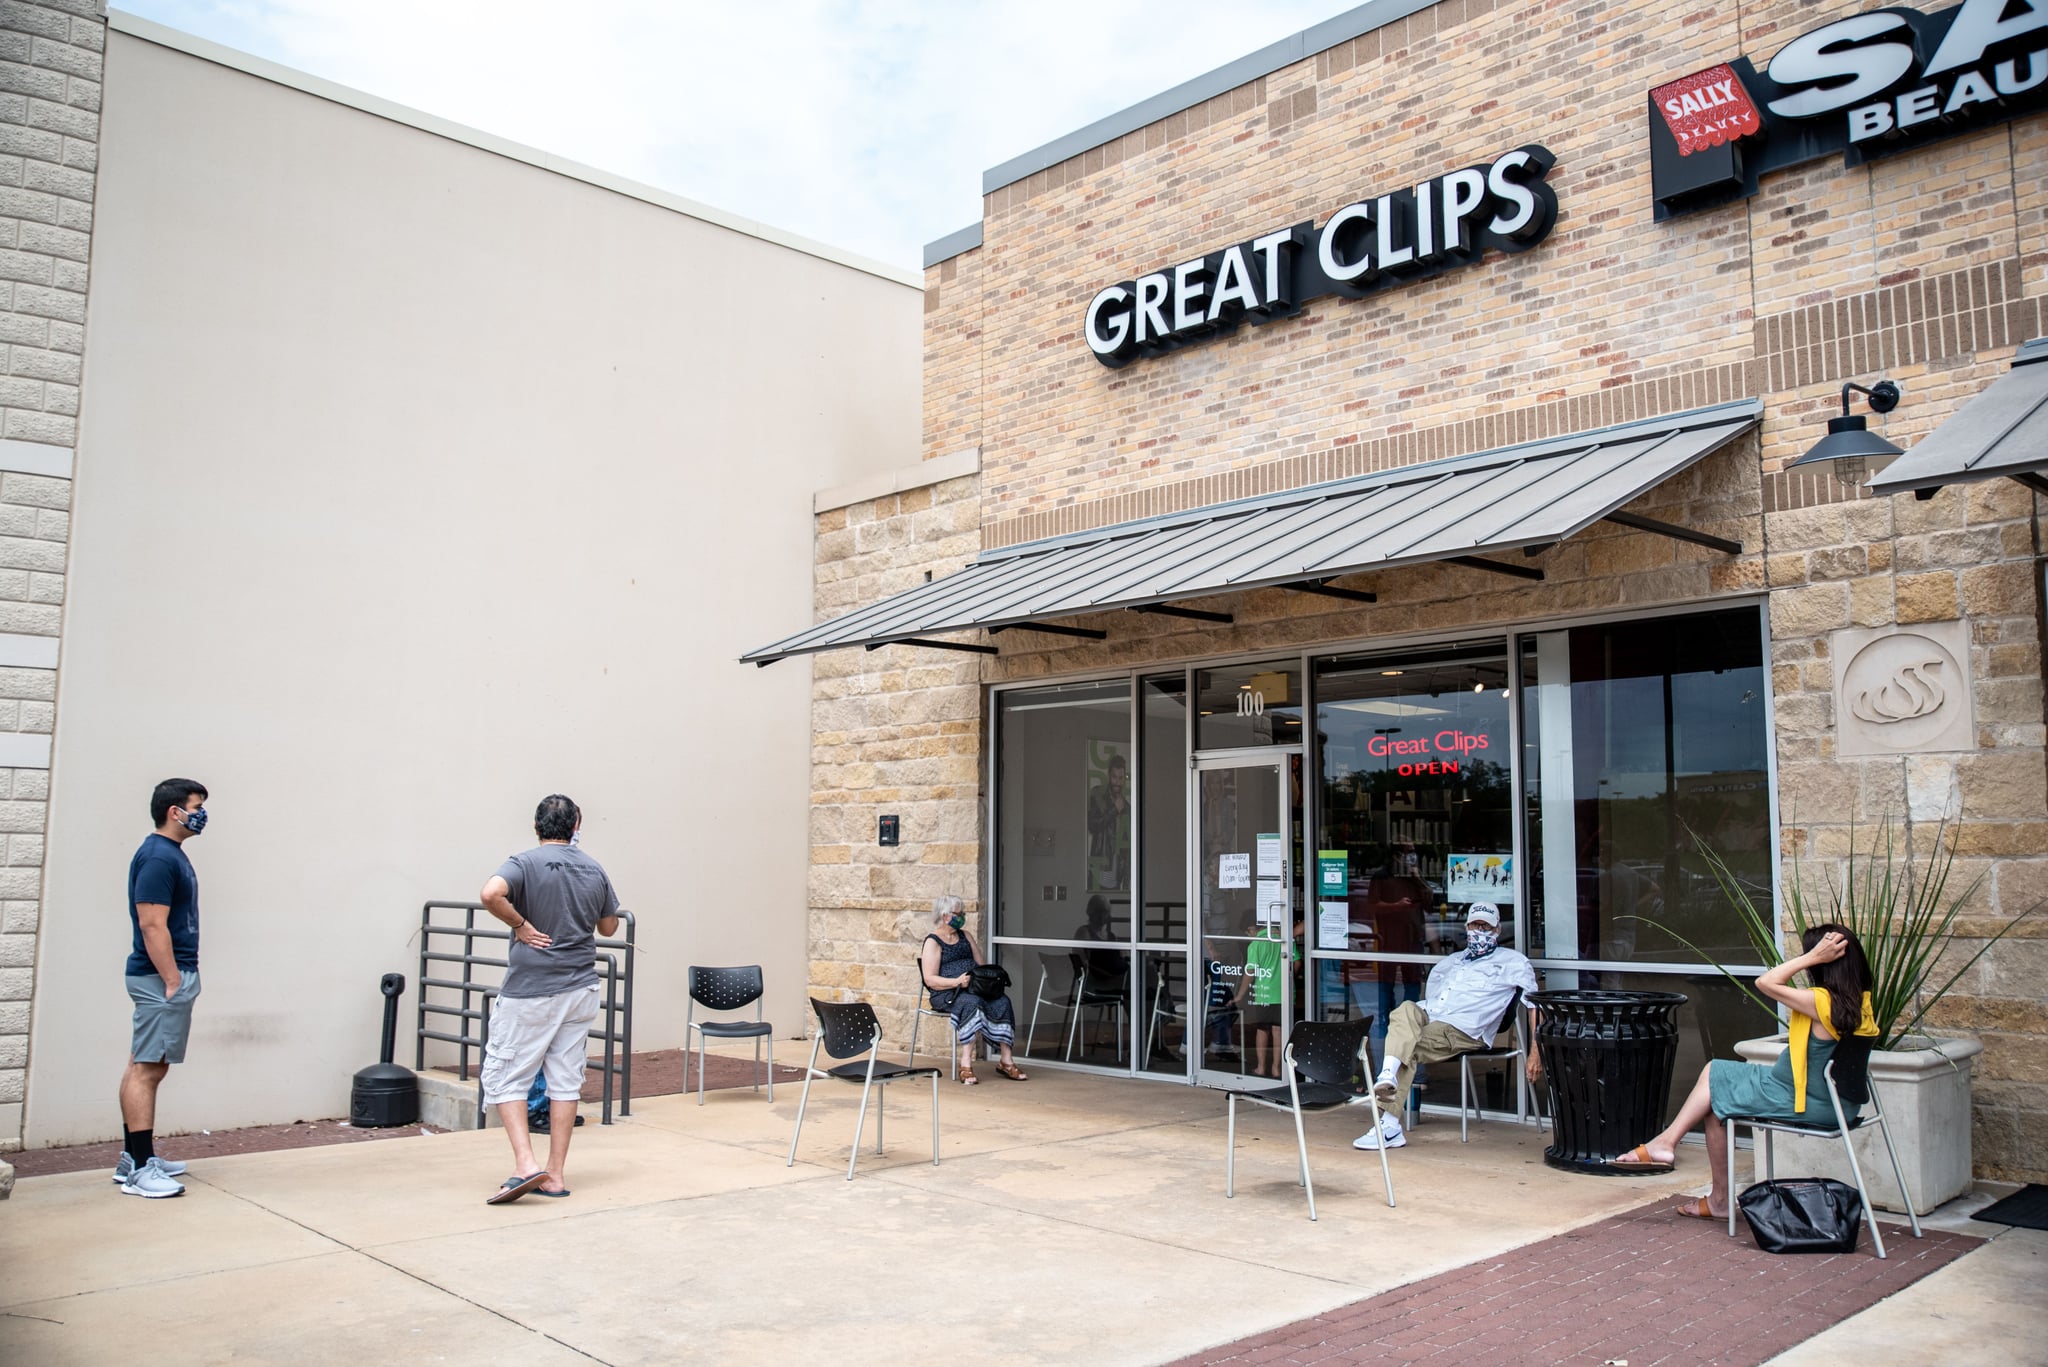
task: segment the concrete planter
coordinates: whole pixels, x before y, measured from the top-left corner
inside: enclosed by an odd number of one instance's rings
[[[1973,1059],[1984,1047],[1975,1039],[1927,1040],[1927,1048],[1873,1052],[1869,1071],[1918,1214],[1924,1215],[1972,1188],[1970,1079]],[[1839,1140],[1776,1135],[1776,1172],[1782,1176],[1818,1176],[1852,1180]],[[1906,1209],[1875,1126],[1854,1133],[1852,1141],[1874,1204],[1899,1213]],[[1784,1051],[1789,1041],[1782,1035],[1737,1043],[1735,1052],[1746,1061],[1770,1065]]]

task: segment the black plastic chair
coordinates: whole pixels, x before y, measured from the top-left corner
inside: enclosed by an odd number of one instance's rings
[[[1888,1257],[1851,1136],[1854,1132],[1874,1123],[1883,1140],[1915,1238],[1924,1237],[1881,1107],[1868,1080],[1868,1063],[1874,1045],[1869,1037],[1841,1040],[1824,1071],[1824,1078],[1837,1121],[1832,1125],[1745,1116],[1726,1116],[1729,1204],[1728,1231],[1731,1237],[1736,1233],[1737,1203],[1734,1199],[1736,1127],[1745,1124],[1763,1135],[1765,1181],[1775,1176],[1773,1137],[1778,1132],[1819,1137],[1838,1137],[1842,1142],[1879,1259]],[[1841,1124],[1844,1096],[1861,1107],[1854,1123]]]
[[[879,1060],[880,1028],[873,1008],[865,1002],[831,1003],[812,998],[810,1003],[820,1024],[808,1064],[787,1166],[794,1166],[812,1078],[831,1078],[862,1085],[861,1105],[847,1175],[849,1182],[853,1179],[870,1093],[878,1082],[883,1088],[883,1098],[877,1100],[877,1154],[883,1151],[884,1104],[888,1082],[929,1075],[932,1085],[932,1162],[939,1165],[938,1085],[942,1070],[935,1067],[920,1067]],[[823,1071],[816,1066],[820,1047],[834,1059],[855,1059],[865,1052],[865,1062],[848,1062]]]
[[[709,1038],[734,1039],[752,1038],[755,1042],[755,1063],[758,1070],[762,1063],[761,1040],[773,1038],[773,1026],[762,1020],[763,970],[758,966],[719,968],[691,966],[688,971],[689,1005],[686,1011],[686,1049],[691,1030],[697,1031],[699,1092],[699,1105],[705,1104],[705,1057]],[[694,1020],[694,1010],[700,1005],[711,1011],[739,1011],[751,1003],[756,1009],[755,1020]],[[771,1048],[766,1073],[769,1103],[773,1102],[773,1061]],[[759,1092],[761,1083],[756,1081],[752,1089]]]
[[[1372,1078],[1365,1057],[1365,1046],[1374,1016],[1369,1014],[1359,1019],[1340,1022],[1299,1022],[1294,1025],[1283,1054],[1284,1085],[1224,1090],[1229,1098],[1228,1147],[1226,1165],[1226,1198],[1234,1198],[1235,1112],[1240,1100],[1293,1114],[1297,1138],[1301,1185],[1305,1188],[1311,1221],[1317,1220],[1302,1114],[1364,1101],[1370,1105],[1374,1130],[1378,1132],[1382,1111],[1372,1089]],[[1379,1151],[1387,1205],[1395,1207],[1390,1166],[1383,1146]]]
[[[1480,1112],[1473,1098],[1471,1064],[1472,1060],[1511,1059],[1526,1059],[1529,1045],[1522,989],[1517,988],[1496,1028],[1488,1038],[1496,1042],[1502,1032],[1511,1032],[1514,1040],[1512,1047],[1503,1047],[1491,1042],[1487,1047],[1467,1051],[1456,1056],[1461,1072],[1460,1108],[1461,1116],[1461,1142],[1469,1142],[1469,1121]],[[1536,1108],[1531,1104],[1526,1071],[1516,1068],[1516,1120],[1537,1122]]]
[[[1128,972],[1117,975],[1112,982],[1103,983],[1089,968],[1089,961],[1081,951],[1070,951],[1068,955],[1073,975],[1073,985],[1069,1000],[1068,1031],[1064,1059],[1071,1062],[1077,1034],[1081,1039],[1085,1061],[1087,1042],[1082,1026],[1082,1013],[1089,1008],[1101,1013],[1112,1013],[1117,1026],[1116,1058],[1119,1063],[1123,1062],[1128,1009]]]

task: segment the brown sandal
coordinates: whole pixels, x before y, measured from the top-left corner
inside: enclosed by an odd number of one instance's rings
[[[958,1079],[962,1086],[977,1085],[979,1080],[976,1076],[971,1065],[960,1067]]]
[[[1711,1210],[1708,1197],[1690,1198],[1683,1204],[1674,1208],[1674,1213],[1684,1217],[1716,1221],[1726,1221],[1727,1215],[1715,1215]]]
[[[1005,1062],[999,1061],[994,1065],[1000,1073],[1007,1078],[1014,1081],[1027,1081],[1027,1075],[1012,1062]]]

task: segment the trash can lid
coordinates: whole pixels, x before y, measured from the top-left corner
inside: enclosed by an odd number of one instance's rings
[[[1565,989],[1530,994],[1526,1000],[1543,1009],[1598,1008],[1604,1006],[1674,1007],[1686,1003],[1690,998],[1680,993],[1607,989]]]

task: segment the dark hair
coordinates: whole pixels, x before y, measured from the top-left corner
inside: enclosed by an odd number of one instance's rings
[[[171,808],[183,808],[187,799],[195,794],[204,802],[208,796],[208,790],[196,781],[179,778],[173,778],[160,781],[153,790],[150,802],[150,814],[153,826],[161,828],[166,822]]]
[[[572,800],[562,794],[551,794],[541,800],[536,809],[534,820],[536,835],[543,841],[555,840],[566,841],[572,837],[580,817],[580,810]]]
[[[1088,923],[1092,926],[1098,924],[1107,924],[1111,916],[1111,909],[1105,897],[1098,894],[1090,896],[1086,904],[1085,911]]]
[[[1862,1022],[1862,999],[1872,988],[1873,977],[1865,952],[1858,939],[1847,927],[1837,923],[1822,923],[1808,928],[1801,935],[1802,952],[1809,952],[1830,932],[1841,934],[1848,941],[1845,954],[1835,961],[1810,966],[1806,971],[1811,984],[1826,991],[1830,999],[1828,1027],[1839,1041],[1854,1035]]]

